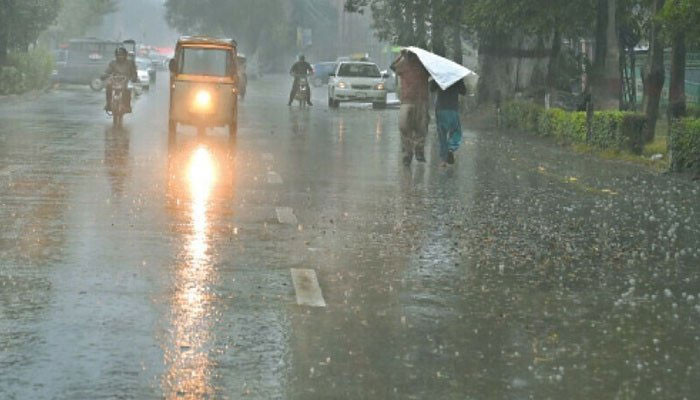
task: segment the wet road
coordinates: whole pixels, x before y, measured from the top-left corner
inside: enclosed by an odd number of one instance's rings
[[[700,392],[700,207],[697,184],[675,176],[655,175],[635,167],[577,155],[531,138],[468,130],[455,168],[439,168],[434,150],[426,163],[403,168],[398,157],[397,111],[344,105],[335,112],[326,108],[323,89],[315,89],[315,107],[304,111],[285,106],[288,80],[274,77],[250,83],[248,99],[241,105],[239,138],[232,144],[221,129],[199,139],[193,130],[181,129],[174,145],[167,141],[167,85],[141,98],[122,131],[115,131],[100,111],[102,96],[74,87],[31,99],[0,99],[0,348],[0,399],[594,399],[692,399]],[[302,288],[322,297],[325,308],[296,304]],[[291,269],[312,270],[319,284],[295,285]]]

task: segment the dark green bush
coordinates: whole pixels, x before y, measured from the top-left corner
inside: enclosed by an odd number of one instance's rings
[[[544,108],[533,103],[525,102],[510,102],[505,104],[502,110],[502,116],[505,127],[527,133],[532,134],[538,134],[540,116],[544,112]]]
[[[700,118],[700,105],[689,103],[691,104],[687,104],[687,111],[686,113],[688,118]]]
[[[13,94],[19,94],[31,90],[40,90],[48,87],[54,64],[50,53],[44,50],[39,49],[35,49],[25,53],[12,53],[8,55],[8,59],[7,66],[0,67],[0,95]]]
[[[21,72],[16,68],[12,66],[4,66],[0,68],[0,95],[17,94],[23,93],[26,89],[24,86],[25,81]]]
[[[559,139],[577,143],[586,143],[604,149],[628,150],[638,154],[642,153],[643,143],[643,131],[646,121],[645,115],[641,114],[613,111],[595,112],[592,124],[592,134],[590,140],[587,140],[586,112],[570,112],[555,108],[547,110],[533,103],[517,102],[506,103],[503,111],[505,127],[513,129],[517,129],[532,134],[543,136],[551,136]]]
[[[676,121],[672,125],[669,143],[669,149],[671,153],[671,170],[676,171],[693,170],[700,173],[700,119],[696,118],[687,118]]]

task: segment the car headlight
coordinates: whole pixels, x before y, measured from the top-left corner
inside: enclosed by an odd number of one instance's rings
[[[348,86],[343,82],[339,82],[338,84],[338,88],[340,89],[344,89]]]
[[[384,90],[385,88],[385,87],[384,83],[379,83],[377,84],[376,84],[374,88],[376,89],[374,90]]]
[[[212,101],[212,96],[207,90],[201,90],[196,93],[194,100],[194,108],[199,111],[207,111],[211,109]]]

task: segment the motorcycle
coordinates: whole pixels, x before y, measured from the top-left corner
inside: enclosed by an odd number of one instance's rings
[[[109,82],[112,88],[111,103],[111,113],[113,120],[113,126],[117,128],[122,126],[124,114],[130,112],[126,103],[126,92],[130,90],[127,77],[120,75],[112,75]]]
[[[308,78],[305,74],[301,76],[297,76],[298,82],[298,89],[294,98],[298,101],[300,108],[305,108],[307,105],[307,101],[310,96],[310,92]]]

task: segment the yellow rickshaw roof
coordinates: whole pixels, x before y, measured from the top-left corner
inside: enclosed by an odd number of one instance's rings
[[[219,38],[204,36],[182,36],[178,41],[178,46],[187,45],[200,45],[217,46],[233,48],[237,48],[237,43],[232,39],[223,38]]]

